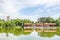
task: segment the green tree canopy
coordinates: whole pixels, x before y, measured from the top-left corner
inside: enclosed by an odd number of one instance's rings
[[[60,19],[59,17],[56,21],[56,23],[59,27],[60,25]]]
[[[52,23],[56,21],[52,18],[50,17],[40,17],[39,19],[38,17],[38,22],[41,23]]]

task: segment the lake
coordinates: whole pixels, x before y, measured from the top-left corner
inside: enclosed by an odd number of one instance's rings
[[[57,32],[38,32],[35,30],[32,29],[34,28],[30,29],[32,28],[28,29],[30,28],[25,29],[21,28],[17,27],[19,28],[14,28],[8,29],[10,28],[6,29],[4,28],[3,30],[1,27],[0,32],[0,40],[60,40],[60,27],[57,27],[59,28],[55,31]],[[50,30],[52,30],[51,28]],[[39,30],[40,30],[40,29],[39,28]],[[45,30],[45,29],[44,28],[44,30]],[[27,31],[26,32],[26,30],[27,30]]]
[[[38,35],[38,32],[34,31],[32,32],[31,33],[26,35],[22,34],[17,36],[11,33],[8,33],[8,36],[6,36],[6,33],[0,33],[0,40],[60,40],[60,36],[56,35],[55,35],[52,37],[40,37],[42,36]]]

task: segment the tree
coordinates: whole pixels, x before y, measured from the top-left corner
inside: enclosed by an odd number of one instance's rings
[[[60,26],[60,19],[59,17],[56,21],[57,26]]]
[[[0,19],[0,26],[4,26],[4,22],[6,21]]]
[[[24,23],[31,23],[32,21],[28,19],[24,19],[23,22]]]
[[[11,20],[11,24],[12,23],[16,26],[22,26],[22,20],[20,19],[13,19],[15,20]]]
[[[40,17],[39,19],[38,17],[38,22],[41,23],[52,23],[56,21],[52,18],[50,17]]]
[[[54,23],[55,21],[53,18],[49,17],[47,17],[46,20],[47,23]]]
[[[38,17],[38,22],[41,23],[45,23],[46,22],[46,18],[44,17],[40,17],[39,19]]]

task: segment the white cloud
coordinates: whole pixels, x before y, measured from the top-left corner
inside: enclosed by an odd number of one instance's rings
[[[56,19],[60,17],[60,14],[56,14],[50,17],[54,17],[52,18]]]
[[[25,19],[29,19],[35,22],[36,22],[39,17],[43,17],[41,15],[37,14],[29,16],[23,15],[24,16],[20,15],[20,16],[16,18]]]
[[[20,2],[21,1],[21,3],[26,4],[36,5],[41,4],[52,5],[53,5],[60,2],[60,0],[24,0],[20,1],[22,0],[17,0]]]
[[[30,19],[36,21],[37,18],[41,16],[35,13],[38,13],[39,11],[39,10],[35,12],[34,11],[35,15],[29,16],[25,17],[27,16],[20,15],[23,13],[18,13],[18,11],[24,8],[37,6],[38,5],[46,5],[46,7],[55,5],[56,4],[60,2],[60,0],[2,0],[2,3],[0,3],[0,7],[1,5],[4,11],[1,13],[0,12],[0,17],[3,16],[7,16],[8,15],[12,17],[10,18],[18,18],[16,17],[21,18],[25,19],[24,18]],[[43,11],[43,10],[42,9],[42,11]],[[36,18],[35,19],[35,17],[36,17]]]
[[[17,11],[14,7],[13,3],[15,3],[11,0],[3,0],[3,1],[2,5],[0,5],[3,9],[4,11],[1,13],[0,14],[2,16],[11,16],[13,18],[19,15],[17,12]]]

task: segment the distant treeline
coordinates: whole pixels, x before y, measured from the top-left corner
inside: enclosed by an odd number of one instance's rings
[[[28,19],[23,19],[25,20],[19,19],[17,17],[17,19],[5,20],[0,19],[0,27],[4,27],[11,26],[22,26],[23,28],[23,24],[26,23],[34,23],[34,22]]]
[[[50,17],[42,17],[38,18],[38,19],[36,23],[56,23],[57,26],[60,26],[60,18],[56,19],[54,19]]]
[[[6,20],[0,19],[0,25],[1,27],[14,26],[22,26],[23,28],[23,24],[26,23],[33,23],[35,22],[30,20],[31,19],[24,19],[24,20],[17,18],[18,19],[14,19]],[[58,25],[56,26],[60,26],[60,18],[56,19],[50,18],[52,17],[41,17],[36,20],[38,21],[34,23],[55,23]]]

